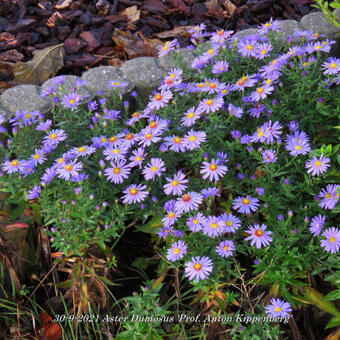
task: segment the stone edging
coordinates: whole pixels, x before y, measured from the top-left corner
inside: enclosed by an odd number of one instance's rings
[[[127,82],[128,84],[123,93],[129,93],[134,89],[142,96],[147,96],[150,92],[158,87],[161,81],[169,70],[175,66],[169,54],[159,58],[147,57],[141,57],[126,61],[119,68],[111,66],[105,66],[97,67],[83,73],[81,77],[73,76],[69,75],[65,77],[63,84],[65,90],[68,91],[75,87],[75,81],[81,78],[84,82],[84,87],[80,92],[88,98],[93,98],[100,90],[107,97],[111,96],[114,90],[106,88],[109,80],[114,80]],[[3,92],[0,98],[0,118],[2,115],[6,121],[17,111],[27,110],[32,111],[37,110],[43,113],[47,112],[53,105],[52,101],[48,98],[41,98],[40,94],[50,86],[58,77],[47,80],[42,86],[28,85],[21,85],[15,86]],[[310,13],[301,18],[300,22],[293,20],[286,20],[280,21],[283,42],[297,30],[309,30],[321,34],[325,34],[327,38],[334,39],[336,34],[340,32],[340,29],[325,21],[323,13],[319,11]],[[190,66],[195,56],[194,52],[187,48],[180,48],[179,52],[186,64]],[[240,38],[256,33],[257,29],[250,28],[234,34]],[[340,56],[340,38],[338,38],[337,43],[333,46],[332,55]],[[298,43],[299,39],[294,38],[293,43]],[[335,12],[340,17],[340,8]]]

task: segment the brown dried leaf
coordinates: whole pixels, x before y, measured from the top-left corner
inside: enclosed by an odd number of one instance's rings
[[[158,39],[146,39],[141,32],[138,33],[139,37],[130,33],[131,32],[125,32],[120,30],[116,28],[112,37],[113,40],[117,45],[115,50],[121,50],[131,58],[134,58],[142,56],[156,56],[158,53],[158,47],[164,44]]]
[[[140,17],[141,11],[137,9],[139,8],[136,6],[132,6],[127,8],[121,12],[119,13],[125,15],[128,19],[128,23],[134,23],[140,20]]]
[[[222,4],[225,9],[230,16],[232,16],[237,9],[237,7],[229,0],[222,0]]]
[[[64,9],[68,8],[71,4],[72,2],[72,0],[59,0],[55,6],[56,9],[61,10],[59,9]]]
[[[222,9],[220,5],[218,0],[208,0],[210,1],[206,1],[204,4],[209,11],[214,11],[218,12],[222,11]]]
[[[174,28],[174,29],[158,33],[152,35],[160,39],[166,39],[174,37],[179,35],[184,36],[188,35],[188,30],[193,28],[195,26],[178,26]]]
[[[50,47],[46,48],[42,50],[35,51],[33,59],[27,62],[17,62],[14,66],[14,74],[15,76],[14,81],[19,84],[35,84],[40,85],[48,79],[56,75],[56,74],[64,65],[65,52],[62,44],[61,44]]]
[[[123,62],[121,59],[115,58],[111,58],[107,60],[107,63],[109,66],[120,67]]]
[[[58,12],[54,12],[48,20],[47,20],[45,25],[51,28],[52,28],[59,24],[60,23],[64,22],[64,17]]]

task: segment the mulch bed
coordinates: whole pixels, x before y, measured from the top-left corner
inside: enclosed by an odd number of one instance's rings
[[[0,8],[0,62],[9,62],[26,61],[31,59],[35,50],[63,43],[66,54],[65,66],[58,74],[71,74],[79,75],[85,70],[94,66],[103,65],[119,66],[123,60],[130,59],[141,56],[156,56],[159,45],[166,40],[177,38],[182,46],[186,46],[189,42],[188,27],[204,22],[210,32],[221,28],[237,31],[258,25],[268,20],[272,17],[276,19],[298,19],[316,9],[310,6],[313,0],[170,0],[166,1],[156,0],[137,1],[129,0],[61,0],[57,1],[41,0],[2,0]],[[6,71],[6,67],[2,66],[0,70],[0,81],[7,81],[11,79],[11,73]]]

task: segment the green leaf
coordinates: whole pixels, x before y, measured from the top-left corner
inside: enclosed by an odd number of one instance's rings
[[[155,215],[149,222],[143,225],[139,226],[138,225],[135,229],[136,232],[139,231],[146,233],[155,233],[156,229],[157,228],[161,226],[162,216],[158,215]]]
[[[340,317],[335,317],[331,319],[328,323],[325,328],[327,329],[329,328],[338,327],[340,324]]]
[[[326,295],[323,299],[323,301],[328,301],[337,300],[339,299],[340,301],[340,289],[338,289]]]

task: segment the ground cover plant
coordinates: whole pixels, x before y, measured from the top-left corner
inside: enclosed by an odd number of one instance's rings
[[[22,111],[9,120],[10,128],[1,128],[5,138],[1,148],[2,166],[1,186],[3,210],[11,219],[8,223],[31,223],[33,244],[37,234],[51,246],[55,263],[42,281],[57,269],[68,277],[52,282],[63,302],[65,318],[54,318],[63,328],[63,338],[105,338],[104,334],[115,334],[116,339],[164,339],[171,335],[204,339],[217,333],[232,339],[260,338],[277,339],[280,333],[297,339],[300,334],[295,319],[302,310],[312,306],[323,313],[316,328],[300,330],[307,339],[309,331],[322,337],[340,325],[340,313],[333,301],[339,297],[339,264],[340,232],[336,218],[339,211],[340,179],[339,128],[338,113],[340,109],[339,82],[340,60],[327,55],[335,42],[310,31],[296,32],[303,39],[301,44],[294,44],[294,36],[282,43],[278,21],[271,21],[260,26],[258,34],[240,39],[230,31],[206,32],[204,23],[190,31],[197,56],[189,67],[180,58],[175,40],[167,43],[161,48],[159,55],[170,53],[176,64],[145,105],[135,91],[128,96],[121,93],[127,84],[114,79],[107,85],[116,90],[113,98],[104,98],[100,92],[95,99],[81,96],[79,90],[85,84],[79,79],[71,93],[64,92],[62,75],[42,95],[52,97],[55,104],[50,114]],[[146,285],[129,296],[115,301],[115,274],[121,264],[119,259],[130,256],[130,250],[120,255],[116,246],[130,229],[147,234],[155,256],[135,258],[134,265],[145,270],[153,266],[152,277]],[[101,315],[100,319],[78,333],[81,322],[74,317],[87,313]],[[107,309],[128,318],[119,322],[103,323]],[[182,311],[200,316],[200,323],[178,319]],[[16,286],[14,279],[12,295],[25,296],[26,292]],[[32,220],[21,220],[25,211],[31,211]],[[131,319],[134,315],[152,318],[141,320]],[[108,308],[108,299],[116,302]],[[29,313],[23,308],[23,319]]]

